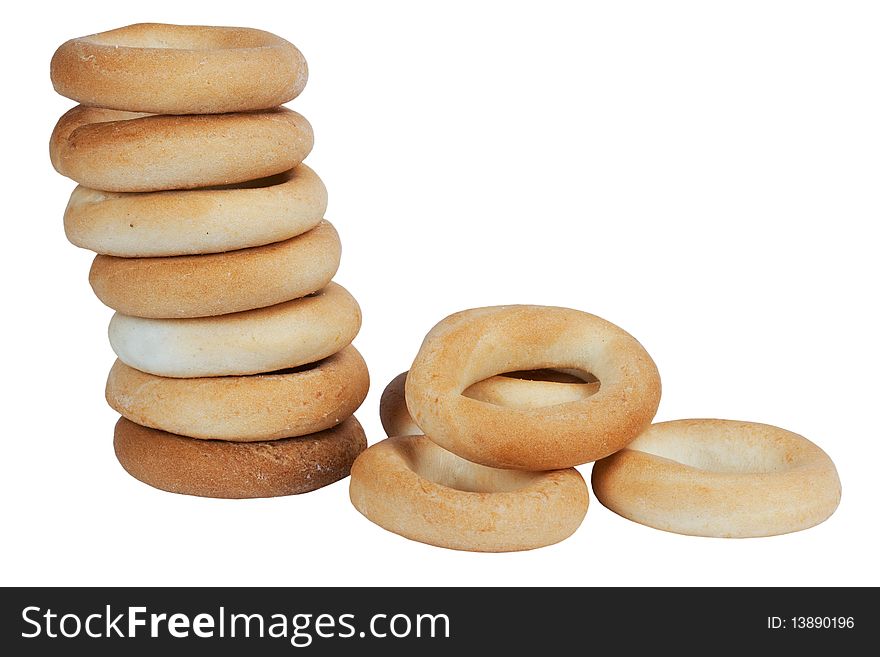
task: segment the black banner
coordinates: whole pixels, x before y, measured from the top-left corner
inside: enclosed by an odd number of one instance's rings
[[[391,654],[448,655],[451,650],[485,648],[521,652],[554,648],[596,649],[605,645],[621,651],[649,648],[672,649],[685,654],[735,650],[811,648],[835,650],[864,644],[874,622],[876,605],[868,606],[872,591],[845,589],[640,589],[634,588],[588,589],[511,588],[507,589],[227,588],[179,589],[157,588],[105,588],[55,589],[2,589],[2,647],[4,654],[60,654],[79,649],[91,655],[118,655],[135,648],[151,648],[164,656],[206,651],[211,654],[332,655],[363,649]]]

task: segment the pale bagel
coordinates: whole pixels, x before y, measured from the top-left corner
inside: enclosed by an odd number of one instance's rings
[[[117,458],[125,470],[135,478],[153,487],[173,493],[219,498],[256,498],[298,494],[315,490],[348,476],[353,461],[366,447],[365,435],[356,418],[352,417],[335,427],[302,437],[260,442],[235,442],[193,439],[138,425],[124,418],[117,422],[114,437],[114,447]]]
[[[653,425],[623,450],[595,463],[592,476],[593,490],[602,504],[622,516],[641,524],[676,533],[714,537],[755,537],[782,534],[809,528],[827,519],[839,505],[841,486],[835,466],[826,453],[802,436],[770,425],[726,420],[678,420]]]
[[[406,403],[414,421],[433,441],[466,459],[493,467],[538,470],[563,468],[595,460],[621,449],[649,425],[659,404],[661,390],[658,369],[644,348],[624,330],[594,315],[565,308],[537,306],[500,306],[462,311],[443,320],[428,333],[410,369],[406,383]],[[601,383],[598,392],[584,399],[540,408],[509,408],[479,401],[462,395],[472,384],[508,371],[559,368],[573,369],[592,374]]]
[[[153,115],[81,106],[76,106],[61,117],[52,134],[50,142],[50,156],[56,171],[83,185],[98,190],[117,192],[145,192],[170,189],[189,189],[214,185],[232,184],[274,175],[295,167],[307,156],[314,144],[311,125],[299,114],[282,107],[257,112],[209,115]]]
[[[599,390],[599,383],[593,381],[585,382],[581,377],[551,370],[517,372],[491,377],[470,386],[461,394],[476,400],[514,408],[539,408],[586,398]],[[380,399],[380,419],[387,436],[418,435],[423,433],[410,416],[405,401],[405,385],[407,373],[404,372],[393,379],[385,388]]]
[[[215,254],[145,258],[125,258],[103,255],[96,256],[90,270],[89,281],[97,297],[106,305],[124,314],[148,318],[184,318],[220,315],[269,306],[305,296],[326,286],[335,274],[340,263],[341,245],[336,229],[328,221],[322,221],[317,227],[303,234],[278,243]]]
[[[327,191],[319,177],[304,163],[290,170],[271,177],[229,186],[180,191],[142,192],[104,192],[77,185],[72,193],[64,215],[65,232],[70,243],[99,253],[124,257],[152,257],[217,253],[278,242],[305,233],[320,223],[327,206]]]
[[[50,74],[56,92],[83,104],[114,109],[165,114],[198,114],[236,112],[271,108],[296,98],[305,86],[308,74],[306,62],[299,50],[287,41],[271,33],[249,28],[197,26],[142,23],[69,40],[56,51],[51,61]]]
[[[212,317],[180,319],[147,319],[116,313],[111,320],[108,333],[111,345],[120,360],[131,367],[160,376],[190,378],[264,373],[314,362],[332,355],[351,343],[361,327],[361,314],[358,304],[344,288],[331,282],[326,288],[312,295],[266,308]]]
[[[327,358],[307,366],[265,374],[184,379],[157,376],[136,370],[117,360],[110,372],[106,388],[106,398],[111,407],[128,419],[141,425],[195,438],[249,442],[301,436],[334,426],[352,415],[363,402],[369,387],[369,377],[365,361],[352,345]]]
[[[587,487],[581,475],[574,469],[534,472],[493,469],[468,462],[441,448],[424,435],[388,438],[372,446],[358,457],[351,469],[350,498],[356,509],[371,521],[388,530],[416,541],[452,549],[487,552],[528,550],[556,543],[570,536],[580,525],[587,511],[589,500]]]

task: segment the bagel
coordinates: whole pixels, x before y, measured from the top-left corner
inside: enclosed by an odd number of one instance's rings
[[[462,394],[475,400],[516,408],[535,408],[574,401],[588,397],[599,390],[598,381],[586,381],[578,376],[552,370],[507,373],[480,381],[467,388]],[[384,390],[380,400],[380,419],[387,436],[419,435],[423,433],[412,419],[407,409],[405,399],[405,384],[407,373],[404,372],[393,379]]]
[[[133,368],[158,376],[188,378],[254,374],[295,367],[321,360],[339,351],[351,343],[361,327],[361,314],[358,304],[344,288],[331,282],[326,288],[312,295],[265,308],[212,317],[177,319],[152,319],[129,316],[117,312],[111,320],[108,332],[111,346],[121,361]]]
[[[68,240],[77,246],[103,254],[125,257],[152,257],[216,253],[280,242],[306,232],[319,224],[327,207],[327,191],[319,177],[306,165],[302,164],[275,176],[229,186],[194,190],[135,193],[113,193],[77,186],[72,193],[64,215],[64,226]]]
[[[53,86],[58,93],[82,104],[114,109],[163,114],[201,114],[235,112],[265,109],[280,105],[298,96],[306,85],[308,75],[307,64],[301,52],[289,42],[271,33],[248,28],[193,26],[142,23],[69,40],[58,48],[51,60],[50,71]]]
[[[123,418],[117,422],[114,434],[114,446],[117,459],[129,474],[146,484],[169,492],[215,498],[258,498],[297,494],[315,490],[348,476],[353,461],[366,447],[365,435],[357,420],[352,417],[335,427],[302,437],[260,442],[234,442],[193,439],[142,426]]]
[[[328,221],[322,221],[317,227],[303,234],[278,243],[216,254],[146,258],[125,258],[103,255],[96,256],[91,267],[89,281],[97,297],[106,305],[124,314],[148,318],[187,318],[220,315],[269,306],[305,296],[326,286],[335,274],[340,263],[341,245],[336,229]]]
[[[299,114],[282,107],[251,113],[204,115],[154,115],[80,106],[73,108],[61,117],[50,138],[50,156],[54,167],[60,173],[87,187],[109,192],[146,192],[170,189],[187,189],[244,182],[278,174],[296,166],[307,156],[314,144],[311,125]]]
[[[350,498],[356,509],[371,521],[388,530],[413,540],[441,547],[468,551],[499,552],[534,549],[556,543],[568,537],[578,528],[587,512],[589,497],[585,481],[575,469],[535,472],[495,469],[471,463],[441,448],[425,436],[390,437],[372,446],[358,457],[351,469]]]
[[[621,449],[649,425],[659,405],[661,388],[658,370],[645,349],[628,333],[599,317],[571,309],[539,306],[501,306],[462,311],[442,320],[426,337],[410,369],[405,386],[406,404],[415,423],[439,445],[471,461],[493,467],[534,470],[548,470],[569,467],[601,458]],[[592,374],[601,383],[598,392],[584,399],[540,408],[508,408],[472,399],[461,394],[473,384],[504,371],[568,368]]]
[[[308,366],[265,374],[185,379],[155,376],[132,368],[117,360],[110,372],[106,388],[106,398],[110,406],[126,418],[141,425],[193,438],[248,442],[301,436],[330,428],[352,415],[363,402],[369,387],[368,367],[354,346],[349,346],[328,358]]]
[[[602,504],[619,515],[644,525],[671,532],[699,536],[737,538],[768,536],[798,531],[819,524],[830,516],[840,503],[841,487],[836,468],[826,453],[802,436],[770,425],[739,421],[698,419],[666,422],[653,425],[623,450],[595,463],[592,475],[593,490]]]

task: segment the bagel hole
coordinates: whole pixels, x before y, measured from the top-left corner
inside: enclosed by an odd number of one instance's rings
[[[601,384],[597,378],[589,372],[573,369],[548,369],[522,370],[506,372],[475,383],[464,390],[463,395],[479,401],[509,408],[524,409],[532,409],[579,401],[591,396],[599,390]],[[534,386],[527,385],[534,381]],[[523,383],[517,385],[516,380]]]
[[[561,369],[549,369],[521,370],[502,373],[500,376],[515,379],[529,381],[535,381],[570,384],[595,384],[600,382],[593,374],[575,369]]]
[[[403,452],[410,468],[421,477],[436,484],[463,492],[482,493],[501,493],[517,491],[527,486],[540,476],[540,473],[524,471],[497,469],[473,463],[454,454],[435,444],[425,437],[419,440],[409,440],[404,443]]]

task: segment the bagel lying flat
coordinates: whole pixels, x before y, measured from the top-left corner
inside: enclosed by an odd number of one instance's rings
[[[72,193],[64,215],[64,224],[67,237],[73,244],[103,254],[124,257],[152,257],[218,253],[279,242],[307,232],[319,224],[327,207],[327,190],[318,176],[307,165],[301,165],[271,177],[229,186],[180,191],[113,193],[77,186]]]
[[[350,344],[360,329],[361,313],[357,302],[343,287],[331,282],[326,288],[312,295],[265,308],[220,316],[182,319],[147,319],[116,313],[111,320],[108,332],[112,348],[122,362],[136,369],[159,376],[188,378],[256,374],[294,367],[318,361],[334,354]]]
[[[193,438],[249,442],[301,436],[330,428],[352,415],[363,402],[369,387],[369,377],[366,364],[356,349],[350,345],[339,352],[316,363],[289,370],[245,376],[226,376],[183,379],[157,376],[134,369],[117,360],[110,372],[106,387],[106,398],[111,407],[128,419],[142,425]]]
[[[770,425],[726,420],[678,420],[654,424],[623,450],[595,463],[592,476],[593,491],[602,504],[622,516],[641,524],[676,533],[715,537],[759,537],[798,531],[821,523],[833,513],[840,501],[841,489],[835,466],[826,453],[802,436]]]
[[[236,442],[192,439],[141,426],[121,417],[117,424],[114,437],[114,446],[117,458],[126,471],[137,479],[149,485],[169,492],[215,498],[256,498],[298,494],[315,490],[348,476],[354,459],[366,448],[366,437],[356,418],[352,417],[335,427],[302,437],[260,442]]]
[[[578,528],[587,512],[589,497],[585,482],[575,469],[533,472],[494,469],[469,462],[445,450],[424,436],[390,437],[370,447],[357,458],[351,470],[350,497],[355,508],[371,521],[388,530],[416,541],[452,549],[487,552],[527,550],[549,545],[567,538]]]
[[[54,167],[60,173],[87,187],[110,192],[144,192],[172,189],[190,189],[208,186],[238,183],[279,174],[300,164],[313,147],[313,133],[310,124],[299,114],[283,107],[248,113],[205,115],[155,115],[81,106],[73,108],[60,118],[50,138],[50,156]]]
[[[271,108],[295,98],[305,86],[308,72],[304,57],[292,44],[271,33],[249,28],[193,26],[142,23],[69,40],[58,49],[52,58],[50,70],[52,82],[58,93],[86,105],[125,110],[163,114],[196,114],[238,112]]]
[[[322,221],[316,228],[282,242],[223,253],[153,258],[124,258],[102,255],[95,256],[88,279],[96,295],[104,304],[126,315],[149,318],[186,318],[228,314],[273,305],[308,295],[326,286],[338,270],[342,246],[335,228],[328,221]]]

